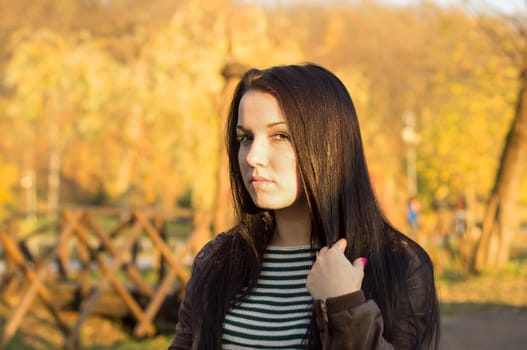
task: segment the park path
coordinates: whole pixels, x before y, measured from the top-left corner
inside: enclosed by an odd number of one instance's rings
[[[496,308],[476,309],[464,310],[461,312],[442,316],[441,350],[470,350],[474,349],[481,350],[520,350],[527,349],[527,308],[497,307]]]

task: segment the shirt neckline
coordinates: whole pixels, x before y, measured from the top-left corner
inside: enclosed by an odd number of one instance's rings
[[[266,250],[281,250],[285,251],[290,250],[299,250],[314,249],[318,249],[314,246],[309,245],[289,246],[284,246],[270,245],[266,247]]]

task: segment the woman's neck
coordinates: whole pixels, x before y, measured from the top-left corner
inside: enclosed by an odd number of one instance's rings
[[[274,235],[269,244],[275,246],[287,247],[309,245],[311,244],[311,219],[307,205],[300,205],[274,211],[275,225]]]

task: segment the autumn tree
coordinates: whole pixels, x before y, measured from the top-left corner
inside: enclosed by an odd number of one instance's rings
[[[520,66],[505,58],[478,28],[481,15],[471,16],[459,9],[443,8],[428,2],[417,5],[392,7],[370,1],[347,3],[296,3],[286,6],[262,6],[227,0],[219,1],[191,0],[183,2],[160,0],[75,1],[21,0],[13,4],[0,0],[0,59],[0,128],[12,131],[0,139],[0,176],[12,189],[0,193],[0,201],[21,202],[24,195],[42,205],[49,201],[48,179],[60,179],[59,198],[63,202],[134,206],[155,205],[168,210],[183,199],[195,212],[196,249],[215,232],[226,230],[230,224],[212,218],[223,216],[225,189],[218,189],[225,112],[236,77],[226,84],[221,71],[231,61],[254,67],[310,61],[325,66],[336,72],[350,90],[358,111],[372,177],[386,211],[398,227],[404,225],[404,205],[407,194],[404,166],[403,116],[407,110],[414,112],[421,141],[417,149],[417,174],[419,193],[429,211],[437,193],[449,192],[448,201],[461,194],[476,199],[486,197],[491,190],[493,174],[498,167],[501,143],[514,116],[514,90],[521,85],[514,79]],[[495,17],[487,21],[494,31],[507,32],[508,24]],[[35,191],[20,191],[20,184],[36,183]]]
[[[510,17],[508,21],[509,25],[500,31],[488,26],[488,20],[482,19],[482,27],[501,51],[509,57],[517,68],[517,82],[516,99],[513,118],[506,136],[493,186],[489,196],[484,219],[481,237],[477,248],[474,265],[476,271],[489,270],[500,270],[504,268],[509,258],[511,244],[514,236],[519,231],[518,203],[522,181],[525,175],[525,165],[527,161],[527,29],[525,16]]]
[[[482,218],[479,202],[492,188],[492,175],[499,163],[499,139],[505,136],[507,126],[513,116],[514,65],[503,56],[481,31],[478,23],[480,15],[472,16],[460,8],[443,8],[431,3],[423,3],[419,5],[391,7],[369,2],[360,2],[353,4],[328,6],[300,4],[283,9],[273,9],[272,21],[277,37],[286,31],[296,36],[308,59],[331,67],[344,76],[351,72],[363,78],[346,82],[357,104],[369,160],[381,198],[392,207],[389,211],[390,218],[400,225],[404,206],[404,149],[401,140],[402,116],[407,109],[413,111],[417,118],[417,131],[422,135],[417,154],[417,166],[419,194],[425,201],[427,208],[433,208],[438,197],[446,201],[447,208],[460,197],[468,197],[471,228]],[[497,30],[502,30],[508,25],[494,16],[488,24]],[[282,10],[290,16],[289,26],[284,25],[278,15]],[[446,222],[446,234],[451,229]],[[361,93],[368,98],[361,99]]]

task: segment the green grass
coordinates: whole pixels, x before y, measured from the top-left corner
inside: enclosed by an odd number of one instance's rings
[[[157,336],[153,338],[144,340],[139,340],[129,339],[122,342],[118,343],[108,346],[99,346],[101,345],[87,346],[83,347],[83,349],[88,350],[111,350],[115,349],[124,350],[143,350],[160,349],[164,349],[168,348],[173,336],[167,336]]]
[[[445,310],[449,309],[448,304],[475,304],[492,307],[500,306],[507,307],[527,307],[527,254],[516,252],[511,258],[504,270],[497,272],[485,271],[477,275],[470,275],[456,264],[454,265],[445,265],[437,277],[437,284],[439,297],[442,304],[447,305]]]

